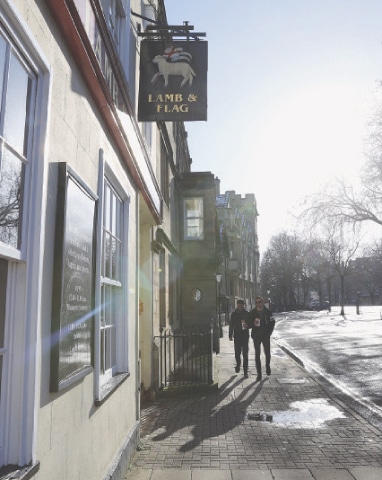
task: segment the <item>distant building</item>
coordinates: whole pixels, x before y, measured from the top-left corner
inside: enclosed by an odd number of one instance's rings
[[[255,308],[255,296],[259,294],[259,254],[257,220],[258,212],[254,194],[247,194],[243,197],[233,191],[228,191],[217,196],[217,211],[220,233],[223,246],[223,262],[220,269],[223,274],[223,284],[222,291],[224,295],[221,308],[228,314],[235,308],[237,299],[244,299],[247,309]]]
[[[254,300],[259,290],[259,256],[257,226],[257,208],[254,194],[247,194],[244,198],[232,191],[220,194],[220,181],[210,172],[191,172],[182,176],[181,187],[183,207],[180,254],[183,263],[182,298],[182,326],[207,328],[211,321],[220,327],[228,322],[230,313],[235,307],[237,298],[244,299],[248,308],[254,308]]]
[[[180,227],[181,242],[180,253],[182,265],[181,323],[183,328],[209,330],[211,322],[216,324],[217,306],[216,274],[219,268],[219,239],[216,209],[216,188],[214,175],[210,172],[196,172],[182,174],[180,186],[181,193],[180,212],[181,216]],[[218,348],[215,339],[215,350]]]

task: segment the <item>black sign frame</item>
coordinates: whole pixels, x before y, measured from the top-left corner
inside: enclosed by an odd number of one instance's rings
[[[140,80],[139,87],[138,120],[151,122],[162,121],[207,121],[207,82],[208,60],[208,41],[186,41],[172,40],[164,41],[142,40],[140,48]],[[160,72],[168,72],[167,78]]]
[[[94,359],[93,345],[94,341],[94,292],[96,205],[97,197],[91,190],[65,162],[58,164],[58,180],[53,285],[52,308],[51,359],[50,391],[57,392],[76,382],[93,371]]]

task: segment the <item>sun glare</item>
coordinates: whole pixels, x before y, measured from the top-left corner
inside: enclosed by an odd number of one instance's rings
[[[293,173],[305,182],[303,190],[311,189],[340,176],[356,179],[363,160],[366,113],[366,98],[362,92],[340,86],[315,86],[292,93],[271,112],[267,114],[268,122],[263,125],[262,131],[257,133],[255,155],[260,161],[273,166],[272,180],[283,183]]]

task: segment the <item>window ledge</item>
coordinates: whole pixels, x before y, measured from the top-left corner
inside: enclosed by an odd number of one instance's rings
[[[95,399],[95,406],[98,407],[102,405],[119,387],[131,374],[124,372],[126,373],[118,373],[112,377],[109,381],[100,387],[100,392],[99,397]]]
[[[10,480],[14,479],[21,480],[29,480],[38,472],[40,464],[41,463],[37,462],[28,466],[22,467],[11,465],[0,467],[0,480]]]

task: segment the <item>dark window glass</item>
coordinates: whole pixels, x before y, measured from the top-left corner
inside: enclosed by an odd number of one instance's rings
[[[7,89],[6,96],[5,113],[4,136],[7,142],[18,152],[23,155],[26,155],[27,122],[28,108],[30,96],[30,79],[25,69],[16,56],[12,54],[10,60]]]
[[[6,53],[6,44],[3,38],[0,35],[0,113],[1,111],[2,99],[1,95],[3,91],[3,87],[5,71]]]
[[[24,187],[25,167],[28,162],[28,145],[30,125],[32,117],[34,94],[36,82],[32,72],[28,72],[27,66],[22,61],[16,50],[13,46],[5,37],[0,35],[0,179],[0,242],[16,248],[21,248],[22,204]]]
[[[4,149],[0,158],[0,241],[16,248],[19,248],[19,243],[21,219],[22,189],[24,171],[23,164],[17,157],[7,150]]]

